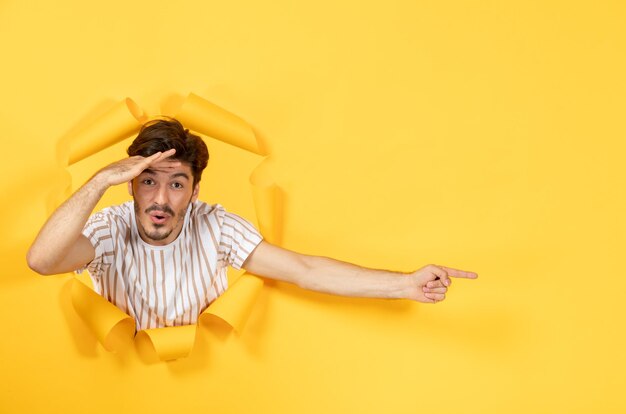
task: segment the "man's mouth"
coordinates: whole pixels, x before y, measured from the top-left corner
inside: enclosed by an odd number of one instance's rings
[[[149,213],[149,214],[151,221],[155,224],[161,225],[165,223],[171,216],[167,213],[159,211],[153,211]]]

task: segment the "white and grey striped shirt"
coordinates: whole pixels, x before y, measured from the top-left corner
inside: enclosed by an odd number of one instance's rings
[[[197,201],[190,204],[185,216],[182,230],[177,239],[165,246],[150,245],[142,240],[137,230],[133,202],[107,208],[91,216],[82,232],[91,242],[95,249],[95,259],[78,272],[87,268],[92,279],[95,291],[135,319],[137,330],[194,324],[202,311],[227,289],[227,265],[239,270],[248,256],[263,238],[250,222],[235,214],[227,212],[220,204],[211,205]]]

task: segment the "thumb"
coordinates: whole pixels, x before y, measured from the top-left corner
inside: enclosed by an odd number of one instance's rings
[[[442,268],[435,265],[429,265],[425,267],[431,272],[431,273],[439,278],[445,286],[450,286],[451,282],[447,272],[443,269]]]

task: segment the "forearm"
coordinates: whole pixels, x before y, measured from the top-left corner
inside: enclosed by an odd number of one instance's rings
[[[27,259],[29,266],[40,273],[45,274],[53,272],[56,264],[62,261],[81,234],[90,214],[109,186],[103,178],[97,175],[86,183],[52,213],[40,231],[28,252]]]
[[[301,288],[339,295],[357,297],[408,299],[426,303],[435,303],[444,299],[450,282],[450,276],[476,279],[478,274],[435,265],[428,265],[409,273],[370,269],[326,257],[306,255],[276,246],[263,240],[252,252],[242,267],[252,274],[296,284]]]
[[[357,297],[388,298],[407,298],[410,287],[410,278],[404,273],[371,269],[362,267],[330,258],[317,256],[306,256],[307,270],[300,276],[298,284],[303,288],[337,295]]]

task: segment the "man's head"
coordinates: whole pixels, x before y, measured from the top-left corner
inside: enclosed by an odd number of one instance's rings
[[[171,149],[175,149],[177,153],[171,158],[189,165],[193,174],[194,181],[194,185],[200,182],[201,176],[203,171],[206,167],[209,159],[209,155],[207,147],[203,140],[198,136],[191,133],[177,120],[173,118],[163,117],[163,119],[158,119],[150,121],[143,125],[137,137],[127,150],[128,156],[134,156],[139,155],[145,157],[150,156],[158,152],[164,152]]]
[[[129,156],[140,156],[147,157],[159,152],[168,157],[154,162],[146,169],[129,183],[129,193],[134,197],[134,206],[137,225],[140,235],[144,241],[156,245],[168,244],[177,238],[183,226],[185,214],[190,203],[198,198],[199,183],[203,169],[207,166],[209,156],[207,148],[201,138],[190,133],[177,120],[169,118],[152,121],[143,126],[138,136],[127,150]],[[176,150],[173,155],[169,154],[172,150]]]

